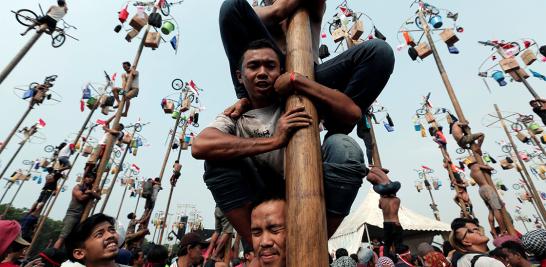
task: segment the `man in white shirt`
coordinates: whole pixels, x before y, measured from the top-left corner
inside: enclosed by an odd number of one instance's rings
[[[68,9],[65,0],[58,0],[56,6],[54,5],[49,8],[45,16],[38,18],[36,22],[32,25],[28,27],[26,31],[20,34],[23,36],[29,31],[39,25],[47,24],[49,30],[49,34],[55,31],[57,22],[61,20],[66,14]]]

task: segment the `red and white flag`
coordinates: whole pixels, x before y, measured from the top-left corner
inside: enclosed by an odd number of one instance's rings
[[[117,76],[117,73],[114,73],[111,78],[112,81],[116,81],[115,80]]]
[[[199,88],[197,88],[196,84],[192,81],[194,80],[190,80],[188,83],[188,85],[193,92],[197,95],[199,95]]]
[[[421,168],[425,170],[432,170],[432,169],[426,166],[422,165]]]
[[[38,123],[38,126],[42,128],[44,128],[46,125],[45,121],[40,118],[37,123]]]
[[[132,164],[131,167],[133,169],[139,172],[140,172],[140,166],[139,168],[136,164]]]
[[[106,123],[106,121],[98,119],[97,118],[96,124],[103,125],[107,124]]]

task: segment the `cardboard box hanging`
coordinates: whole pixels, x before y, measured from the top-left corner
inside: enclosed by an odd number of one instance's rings
[[[514,71],[509,72],[509,74],[512,78],[513,80],[517,82],[521,82],[523,80],[518,77],[520,76],[524,79],[526,79],[530,77],[529,75],[524,69],[520,68]],[[519,76],[518,75],[516,74],[519,74]]]
[[[432,54],[432,50],[428,44],[429,43],[424,42],[420,42],[415,48],[418,54],[419,58],[423,59],[427,57],[431,54]]]
[[[134,29],[138,32],[139,31],[146,25],[147,25],[148,19],[148,15],[145,13],[140,13],[142,14],[137,14],[134,16],[132,18],[129,24]]]
[[[337,29],[332,33],[332,37],[335,43],[337,43],[343,40],[345,36],[346,32],[344,28],[345,27],[341,27]]]
[[[364,25],[363,21],[359,20],[356,20],[350,30],[350,38],[353,40],[359,40],[364,31]]]
[[[512,58],[506,58],[501,60],[499,64],[505,73],[510,73],[508,72],[514,71],[520,68],[520,67],[518,63],[515,58],[511,57]]]
[[[523,62],[528,66],[532,64],[533,63],[537,60],[535,53],[529,49],[525,51],[520,56]]]
[[[174,110],[174,102],[173,102],[169,100],[167,100],[167,101],[163,107],[164,113],[169,114],[171,114]]]
[[[128,32],[125,38],[128,42],[131,42],[132,39],[138,35],[139,31],[138,31],[134,29],[132,29],[132,30]]]
[[[445,43],[449,46],[450,46],[456,43],[459,39],[456,35],[452,29],[444,29],[440,34],[440,36]]]
[[[159,32],[149,32],[146,37],[146,39],[144,45],[145,47],[158,48],[159,44],[161,40],[161,36]]]
[[[180,108],[180,112],[184,112],[188,110],[189,110],[189,109],[191,105],[190,99],[189,98],[185,98],[183,101],[182,106]]]

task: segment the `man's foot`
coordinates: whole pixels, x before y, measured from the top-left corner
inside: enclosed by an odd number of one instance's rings
[[[123,117],[127,117],[127,112],[124,112],[120,115]]]
[[[112,107],[115,109],[117,109],[119,106],[119,104],[116,104]]]
[[[401,183],[397,181],[393,182],[391,182],[387,184],[381,184],[375,185],[373,186],[373,190],[377,193],[381,195],[388,195],[395,194],[399,191],[401,187]]]

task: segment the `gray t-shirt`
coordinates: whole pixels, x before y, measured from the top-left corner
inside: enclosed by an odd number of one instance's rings
[[[491,257],[485,256],[483,256],[478,258],[474,266],[475,267],[504,267],[503,263]],[[471,254],[466,254],[457,261],[457,266],[460,267],[470,267],[472,266],[471,262],[474,256],[475,256],[480,254],[474,253],[469,253]]]
[[[279,119],[282,114],[282,108],[277,104],[263,108],[251,110],[241,115],[241,117],[237,119],[233,119],[223,114],[218,115],[215,120],[207,127],[215,128],[224,133],[247,138],[264,138],[271,137],[274,133]],[[284,149],[279,149],[250,157],[258,167],[262,166],[266,167],[276,172],[276,175],[283,176],[284,162]]]

